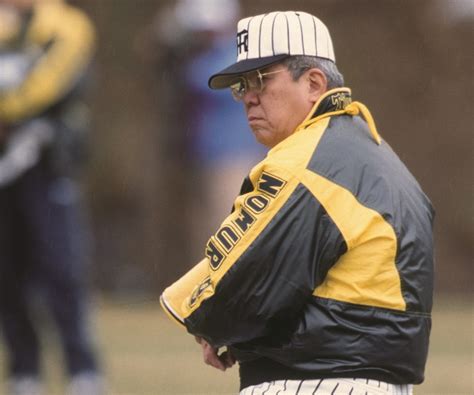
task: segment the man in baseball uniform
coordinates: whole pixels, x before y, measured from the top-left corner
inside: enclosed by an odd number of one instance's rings
[[[205,363],[223,370],[239,362],[241,394],[335,394],[412,394],[412,385],[423,382],[431,322],[433,272],[432,205],[417,182],[387,143],[380,137],[370,112],[362,103],[353,100],[336,65],[332,42],[327,28],[318,18],[303,12],[270,12],[240,20],[237,29],[237,62],[211,77],[208,83],[212,89],[230,88],[235,99],[243,104],[250,126],[257,140],[269,148],[266,158],[254,167],[244,182],[230,214],[206,244],[204,260],[163,292],[161,303],[165,311],[192,334],[202,346]],[[228,349],[219,354],[221,346]]]

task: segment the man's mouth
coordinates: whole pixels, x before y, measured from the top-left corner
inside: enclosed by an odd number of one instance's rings
[[[262,119],[256,116],[248,116],[248,121],[249,123],[255,121]]]

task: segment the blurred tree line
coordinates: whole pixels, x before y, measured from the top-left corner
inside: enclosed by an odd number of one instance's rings
[[[409,167],[433,202],[437,211],[436,236],[437,291],[467,292],[471,289],[473,224],[473,116],[471,110],[473,99],[473,15],[461,7],[473,10],[468,0],[246,0],[242,2],[245,16],[281,9],[297,9],[315,14],[325,22],[332,34],[338,64],[355,98],[365,103],[371,110],[381,133]],[[96,85],[92,99],[94,119],[94,127],[91,138],[91,159],[86,184],[95,241],[95,252],[92,270],[96,285],[103,291],[115,294],[138,292],[157,292],[197,261],[186,252],[186,226],[187,204],[199,182],[193,176],[193,170],[180,150],[182,137],[187,131],[170,128],[171,117],[186,109],[176,108],[181,82],[170,70],[161,69],[154,59],[161,55],[159,46],[143,51],[142,42],[146,30],[155,14],[165,6],[173,4],[173,0],[75,0],[95,21],[99,37],[96,67]]]

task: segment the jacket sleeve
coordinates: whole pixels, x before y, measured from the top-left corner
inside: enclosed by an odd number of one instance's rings
[[[56,4],[45,4],[37,5],[26,38],[32,45],[40,47],[43,52],[22,84],[0,96],[0,119],[9,123],[18,122],[36,115],[42,112],[62,99],[76,84],[81,77],[91,60],[95,43],[95,34],[91,23],[84,13],[77,9],[60,3]]]
[[[299,182],[298,178],[285,170],[271,165],[266,165],[258,171],[253,171],[250,177],[254,190],[238,197],[234,205],[234,210],[208,242],[206,248],[206,258],[182,278],[165,290],[161,298],[162,307],[192,334],[203,337],[216,346],[246,342],[266,336],[276,342],[290,332],[316,285],[321,282],[330,265],[345,251],[346,246],[340,233],[325,211],[310,192]]]

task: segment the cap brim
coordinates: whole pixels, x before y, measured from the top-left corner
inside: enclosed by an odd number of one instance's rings
[[[237,78],[241,75],[248,72],[266,67],[279,62],[289,57],[291,55],[285,54],[260,58],[243,60],[236,63],[211,76],[209,80],[208,84],[211,89],[220,89],[227,88],[236,82]]]

